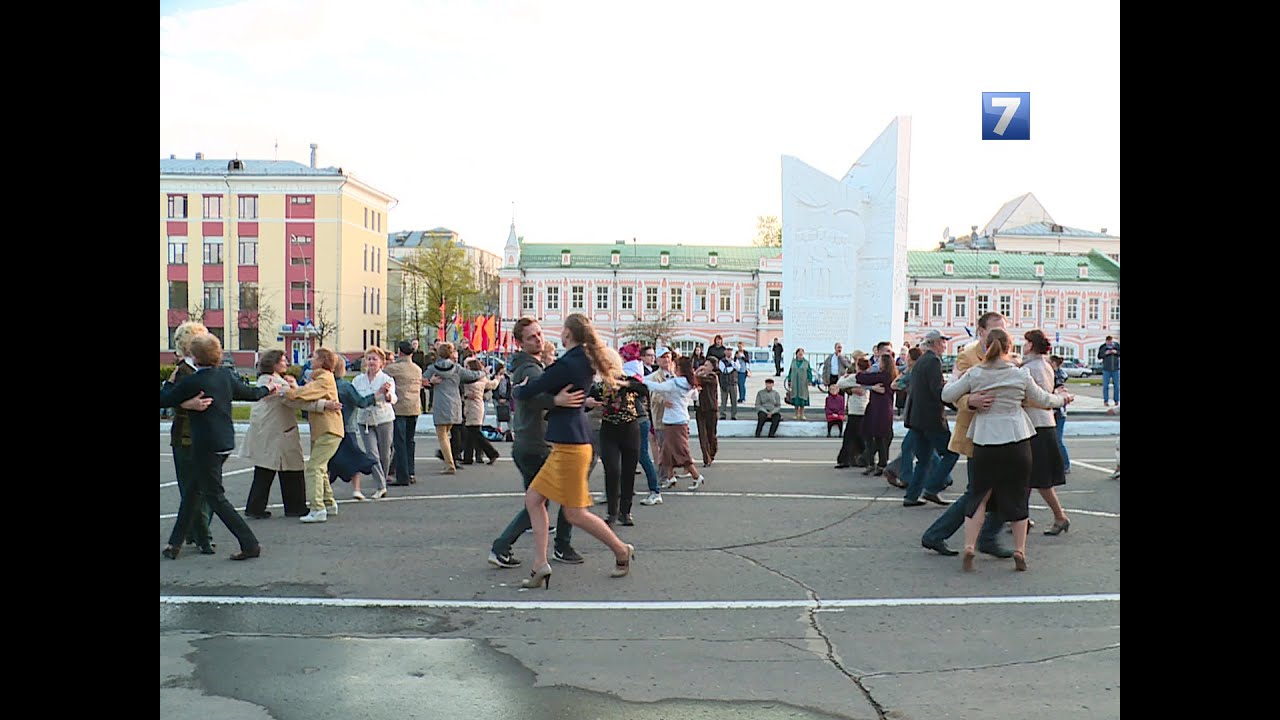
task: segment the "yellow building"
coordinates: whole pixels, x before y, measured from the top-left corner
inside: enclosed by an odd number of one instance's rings
[[[253,366],[258,349],[282,348],[302,363],[319,344],[351,356],[386,339],[387,213],[398,201],[336,167],[316,168],[314,144],[310,166],[291,161],[205,159],[198,153],[195,160],[160,160],[160,345],[162,362],[171,361],[173,329],[194,314],[219,337],[239,368]]]

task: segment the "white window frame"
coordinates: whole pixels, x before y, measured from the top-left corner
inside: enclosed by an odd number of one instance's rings
[[[1033,320],[1035,317],[1035,303],[1034,299],[1024,299],[1021,304],[1022,308],[1021,316],[1023,320]]]
[[[720,289],[719,294],[719,312],[729,313],[733,312],[733,294],[731,290]]]
[[[909,311],[912,318],[918,319],[921,317],[922,305],[922,296],[918,293],[911,293],[909,296]]]
[[[669,307],[672,312],[684,312],[683,293],[683,288],[677,287],[672,287],[668,289],[669,303]]]
[[[238,264],[245,266],[255,266],[258,264],[257,260],[258,238],[253,236],[243,236],[238,239]],[[249,258],[252,262],[246,262],[246,249],[251,247],[252,258]]]
[[[968,315],[968,304],[967,295],[955,295],[953,298],[953,314],[956,319],[965,319]]]
[[[202,218],[207,219],[223,219],[223,195],[204,195],[202,198]]]
[[[595,309],[598,311],[605,311],[609,310],[610,300],[610,288],[607,286],[596,286]]]
[[[695,300],[693,310],[697,312],[707,312],[709,307],[708,302],[708,288],[695,288]]]
[[[620,309],[624,311],[634,311],[635,307],[635,288],[631,286],[625,286],[620,288]]]
[[[561,306],[560,301],[560,286],[548,286],[545,291],[545,307],[547,311],[559,311]]]
[[[531,285],[523,285],[521,288],[521,310],[526,313],[535,311],[536,305],[535,288]]]
[[[942,294],[931,294],[931,312],[930,319],[941,319],[944,317],[945,307],[945,296]]]
[[[991,311],[991,303],[989,294],[977,294],[975,297],[975,317],[980,318],[987,313]]]
[[[768,289],[767,301],[768,303],[767,312],[783,312],[782,304],[781,289]]]
[[[1066,321],[1079,321],[1079,297],[1067,297]]]
[[[756,311],[756,295],[754,289],[749,289],[744,292],[744,313],[749,314],[754,314]]]
[[[586,309],[585,302],[585,285],[572,285],[570,289],[570,311],[582,311]]]
[[[1120,322],[1120,302],[1119,298],[1113,298],[1110,302],[1110,307],[1109,316],[1111,322]]]
[[[998,311],[1004,318],[1012,318],[1012,295],[998,295]]]
[[[254,220],[258,219],[258,195],[238,195],[238,211],[237,218],[241,220]]]
[[[209,265],[220,265],[224,263],[225,259],[223,237],[204,237],[202,244],[202,264]],[[210,259],[210,249],[215,246],[217,247],[216,253],[217,259],[213,260]]]
[[[1044,304],[1044,319],[1047,321],[1057,321],[1057,316],[1058,298],[1055,296],[1047,296],[1043,298]]]
[[[207,311],[210,310],[225,310],[225,289],[223,283],[217,282],[210,283],[205,283],[202,289],[203,309]]]
[[[1101,299],[1096,297],[1092,298],[1088,298],[1087,307],[1087,319],[1091,322],[1097,322],[1101,320]]]
[[[188,196],[185,194],[170,194],[168,197],[168,210],[167,217],[170,219],[187,219],[189,210],[188,205]]]
[[[188,238],[183,236],[168,236],[168,264],[179,265],[185,265],[187,262]]]
[[[659,307],[659,288],[651,286],[645,288],[645,312],[657,312]]]

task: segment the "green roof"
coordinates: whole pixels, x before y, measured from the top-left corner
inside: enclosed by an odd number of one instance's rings
[[[779,257],[781,249],[750,246],[719,246],[632,244],[538,244],[522,243],[519,267],[524,268],[561,268],[561,254],[566,251],[571,253],[570,268],[603,269],[661,269],[661,255],[665,252],[670,256],[667,269],[684,270],[748,272],[759,269],[760,259]],[[621,263],[617,266],[611,265],[611,257],[614,251],[619,253]],[[717,264],[714,268],[708,263],[711,253],[716,253]]]
[[[1085,255],[1033,253],[1017,253],[993,251],[940,250],[936,251],[912,251],[908,253],[908,275],[912,277],[933,278],[991,279],[990,265],[998,261],[1000,268],[999,278],[1004,280],[1025,281],[1080,281],[1079,268],[1082,264],[1089,266],[1087,281],[1100,282],[1120,282],[1120,265],[1104,254],[1095,250]],[[954,274],[944,275],[944,264],[950,260],[954,266]],[[1035,276],[1036,263],[1044,263],[1044,277]]]

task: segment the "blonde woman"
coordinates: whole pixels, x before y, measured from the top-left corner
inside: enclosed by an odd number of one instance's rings
[[[171,430],[171,449],[181,502],[186,500],[188,493],[194,486],[193,472],[190,468],[192,460],[192,443],[188,404],[190,400],[175,409]],[[180,359],[168,382],[176,384],[182,379],[197,372],[196,364],[190,346],[192,339],[208,332],[206,327],[199,322],[185,321],[174,330],[174,346]],[[213,510],[201,499],[200,507],[193,513],[191,527],[183,529],[188,541],[198,546],[203,554],[213,554],[213,548],[208,528]],[[211,401],[207,399],[195,400],[206,408]]]
[[[327,467],[330,460],[337,451],[345,434],[343,420],[340,414],[327,412],[317,413],[308,414],[310,427],[311,455],[306,464],[308,505],[310,509],[309,514],[299,519],[303,523],[325,523],[330,515],[337,516],[337,504],[333,494]],[[312,379],[306,386],[283,388],[282,393],[289,400],[338,402],[338,392],[333,369],[342,361],[333,351],[323,347],[316,350],[312,359]]]
[[[548,588],[552,569],[547,560],[549,524],[546,502],[548,498],[562,505],[567,520],[574,526],[582,528],[614,551],[616,563],[610,577],[628,576],[634,555],[634,546],[622,542],[603,520],[587,510],[594,502],[588,490],[588,476],[592,455],[591,435],[585,412],[580,408],[556,407],[548,411],[546,439],[552,446],[551,453],[527,489],[525,501],[534,531],[534,565],[530,576],[521,584],[527,588],[543,586]],[[543,393],[553,395],[568,387],[575,391],[588,392],[597,373],[606,389],[614,389],[622,370],[616,355],[607,354],[589,319],[575,312],[566,318],[560,339],[567,351],[534,382],[524,381],[513,389],[513,396],[519,401]]]
[[[974,570],[975,546],[989,502],[1002,520],[1012,523],[1015,548],[1013,555],[1016,570],[1025,571],[1029,481],[1032,470],[1031,438],[1037,433],[1023,408],[1024,404],[1045,409],[1060,407],[1072,400],[1070,395],[1049,393],[1039,387],[1026,370],[1015,366],[1010,359],[1013,344],[1006,330],[996,328],[989,331],[987,338],[988,348],[983,362],[945,385],[940,395],[944,401],[953,404],[966,394],[983,392],[995,398],[989,409],[976,414],[966,436],[974,443],[972,492],[966,501],[965,512],[963,566],[966,571]]]
[[[363,359],[362,371],[351,382],[358,395],[372,395],[376,398],[372,406],[359,409],[355,419],[364,450],[380,460],[373,473],[381,488],[372,495],[373,499],[381,499],[387,496],[387,478],[390,468],[393,429],[395,417],[394,406],[399,399],[395,392],[395,381],[383,370],[387,357],[385,351],[375,345],[367,350]],[[353,498],[364,500],[357,476],[353,481]]]

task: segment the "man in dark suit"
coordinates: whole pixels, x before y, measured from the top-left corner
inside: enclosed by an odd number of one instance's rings
[[[230,556],[234,561],[259,557],[261,551],[260,544],[248,525],[226,498],[222,481],[222,467],[234,447],[234,426],[232,420],[232,400],[257,401],[274,390],[266,387],[248,386],[230,369],[219,367],[222,357],[222,347],[215,335],[199,335],[191,341],[191,351],[198,367],[197,372],[184,378],[176,384],[165,383],[160,390],[160,407],[174,407],[192,398],[201,397],[212,401],[203,412],[193,413],[190,417],[192,448],[190,468],[194,477],[193,490],[182,499],[175,525],[163,554],[170,559],[176,559],[203,500],[240,542],[240,551]]]
[[[781,376],[782,372],[783,356],[784,349],[779,339],[775,338],[772,346],[773,356],[775,367],[775,377]]]
[[[959,455],[948,449],[951,435],[940,394],[944,383],[940,356],[946,346],[947,339],[934,329],[926,334],[920,346],[924,353],[913,367],[907,398],[905,424],[912,436],[915,462],[921,472],[914,472],[915,467],[904,458],[901,479],[908,484],[903,505],[909,507],[923,505],[920,497],[940,505],[949,505],[937,494],[945,487],[948,475],[957,463]],[[936,451],[942,460],[929,468],[929,460]]]

